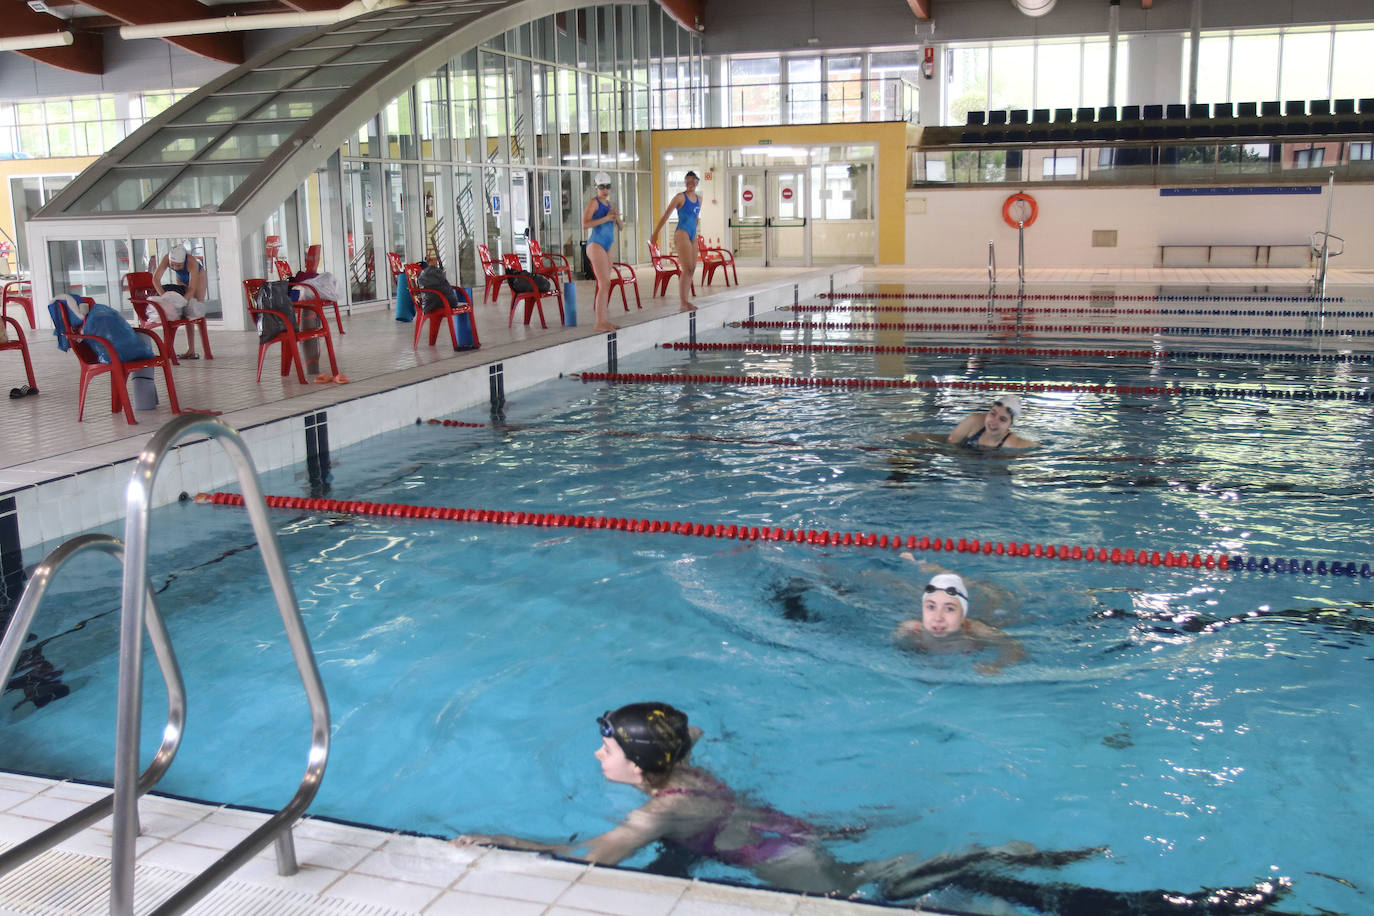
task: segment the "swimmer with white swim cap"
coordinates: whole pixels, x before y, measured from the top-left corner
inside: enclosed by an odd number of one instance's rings
[[[1013,424],[1018,421],[1023,410],[1021,398],[1013,393],[1004,393],[999,396],[985,413],[975,413],[964,418],[947,437],[946,441],[951,444],[962,444],[965,448],[987,451],[1002,449],[1027,449],[1037,447],[1039,443],[1020,436],[1012,431]]]
[[[936,641],[963,639],[967,641],[969,650],[995,649],[999,652],[994,660],[975,666],[982,673],[996,673],[1009,664],[1014,664],[1024,659],[1025,653],[1017,642],[996,627],[968,618],[970,606],[967,587],[960,575],[944,572],[932,577],[924,589],[920,618],[910,618],[899,623],[893,636],[902,646],[918,651],[930,651],[944,646]]]

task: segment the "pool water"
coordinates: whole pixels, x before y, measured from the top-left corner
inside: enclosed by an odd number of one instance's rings
[[[973,617],[995,623],[1022,644],[1028,659],[992,675],[976,669],[988,657],[899,650],[890,634],[918,605],[928,573],[893,550],[593,530],[427,522],[296,512],[273,513],[331,701],[335,743],[314,814],[427,833],[506,832],[558,841],[608,830],[642,797],[599,777],[595,716],[622,703],[655,698],[683,707],[706,734],[694,757],[739,790],[847,834],[831,848],[849,860],[1025,840],[1044,848],[1107,846],[1105,855],[1024,878],[1125,890],[1183,890],[1292,878],[1289,912],[1364,911],[1370,872],[1361,845],[1374,805],[1356,778],[1369,758],[1370,579],[923,552],[918,558],[958,570],[977,590]],[[563,378],[514,396],[499,427],[416,426],[336,452],[331,495],[343,499],[762,526],[1368,563],[1372,405],[1364,401],[1030,393],[1018,429],[1044,446],[1026,455],[968,453],[933,441],[990,397],[958,388],[847,390],[680,383],[605,384]],[[155,512],[150,567],[188,684],[186,741],[160,791],[275,809],[295,791],[308,747],[309,717],[244,512],[184,502]],[[619,362],[627,372],[907,378],[1011,385],[1027,382],[1364,390],[1370,370],[1362,365],[1256,361],[661,350]],[[5,693],[0,767],[101,781],[110,780],[118,591],[113,562],[65,575],[39,622],[40,652],[71,692],[39,708],[15,689]],[[931,334],[715,329],[703,341],[927,343]],[[144,747],[155,746],[166,704],[149,658]],[[996,902],[947,889],[932,904],[997,913]],[[299,496],[306,482],[290,471],[264,475],[266,492]],[[748,872],[701,862],[694,874],[749,882]],[[986,345],[987,336],[943,333],[939,341]],[[656,852],[646,849],[627,864],[648,866]],[[488,424],[485,410],[452,418]]]

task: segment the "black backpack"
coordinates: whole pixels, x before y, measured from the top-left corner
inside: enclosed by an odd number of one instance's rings
[[[434,265],[426,265],[420,273],[416,282],[416,286],[427,290],[438,290],[447,301],[446,303],[439,301],[439,297],[429,291],[421,294],[423,301],[421,305],[423,313],[429,313],[441,308],[447,304],[451,307],[456,307],[458,303],[458,296],[449,282],[442,268]]]
[[[553,283],[547,277],[521,270],[508,272],[506,279],[513,292],[517,294],[533,292],[537,290],[541,294],[552,293],[554,289]]]
[[[295,330],[299,330],[292,301],[290,295],[290,281],[280,280],[263,283],[257,293],[255,306],[266,311],[258,317],[260,342],[264,343],[281,334],[288,326]]]

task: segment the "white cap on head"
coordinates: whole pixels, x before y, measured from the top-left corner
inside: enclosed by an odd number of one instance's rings
[[[181,264],[185,262],[187,255],[187,249],[179,243],[170,250],[168,257],[171,264]]]
[[[942,573],[933,577],[927,585],[927,590],[943,591],[952,588],[958,593],[953,596],[957,598],[961,604],[965,615],[967,615],[969,608],[968,592],[964,582],[959,575],[951,573]]]
[[[1018,395],[1009,393],[1003,393],[995,400],[994,405],[999,405],[1005,408],[1012,415],[1013,421],[1018,420],[1022,412],[1023,408],[1021,399]]]
[[[607,173],[603,171],[598,171],[594,177],[594,183],[598,185],[610,185],[612,182],[611,176]]]

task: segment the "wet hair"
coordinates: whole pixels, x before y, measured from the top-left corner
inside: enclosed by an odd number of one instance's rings
[[[700,179],[697,173],[694,171],[689,170],[684,177],[684,182],[687,177],[693,178]]]
[[[660,702],[645,702],[627,705],[598,717],[603,737],[613,737],[628,759],[640,768],[651,783],[668,775],[674,767],[685,760],[690,752],[692,742],[688,727],[688,718],[686,714],[668,704]]]

